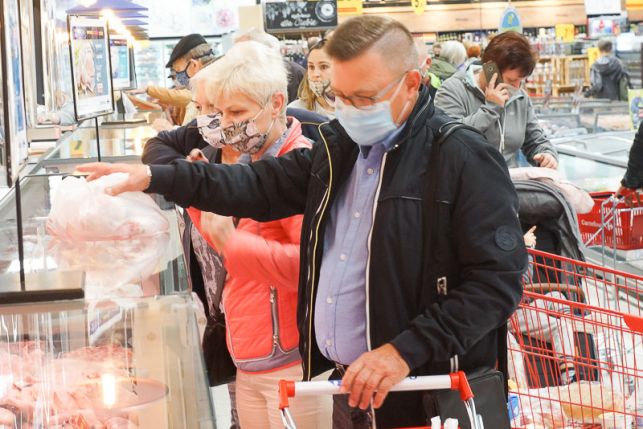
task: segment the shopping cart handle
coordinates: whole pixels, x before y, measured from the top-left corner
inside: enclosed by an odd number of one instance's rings
[[[390,389],[395,392],[429,390],[459,390],[462,401],[471,400],[474,396],[464,372],[459,372],[446,375],[422,376],[406,378]],[[280,399],[279,408],[283,410],[288,407],[288,398],[297,396],[313,396],[327,394],[341,394],[341,380],[316,381],[306,382],[295,382],[282,379],[279,383],[279,395]]]

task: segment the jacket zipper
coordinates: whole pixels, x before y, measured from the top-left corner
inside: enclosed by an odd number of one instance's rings
[[[308,307],[308,323],[307,352],[307,364],[304,380],[310,382],[312,370],[311,366],[312,360],[312,331],[314,307],[315,287],[316,259],[317,247],[319,240],[319,231],[324,212],[327,208],[331,193],[333,174],[332,161],[327,141],[324,136],[320,125],[318,129],[326,150],[329,164],[329,178],[328,187],[316,212],[318,219],[315,228],[311,229],[310,240],[313,238],[313,230],[315,235],[312,249],[311,262],[309,266],[308,276],[311,286],[310,301]]]
[[[367,248],[367,260],[365,278],[365,289],[366,297],[365,301],[366,327],[367,350],[371,351],[370,322],[370,313],[369,308],[370,300],[369,296],[370,292],[370,275],[371,253],[371,245],[379,196],[383,179],[383,174],[386,163],[388,153],[385,153],[382,159],[382,162],[380,168],[380,175],[378,179],[378,184],[375,193],[372,214],[372,222],[368,237]]]
[[[506,114],[506,110],[508,105],[522,97],[523,96],[515,97],[510,99],[505,103],[504,107],[504,111],[502,117],[502,124],[499,117],[498,124],[500,132],[500,145],[499,150],[503,154],[505,145]]]
[[[280,336],[278,318],[278,308],[277,291],[275,287],[270,287],[270,294],[271,314],[273,329],[273,343],[274,345],[273,350],[280,346],[279,342]]]

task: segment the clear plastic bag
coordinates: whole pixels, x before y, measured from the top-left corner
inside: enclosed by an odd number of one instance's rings
[[[114,196],[108,195],[104,190],[128,178],[126,173],[115,173],[88,183],[85,178],[67,177],[59,186],[54,197],[52,207],[47,222],[47,228],[50,235],[60,240],[77,241],[92,241],[121,240],[167,233],[170,226],[166,217],[151,197],[141,192],[129,192]]]

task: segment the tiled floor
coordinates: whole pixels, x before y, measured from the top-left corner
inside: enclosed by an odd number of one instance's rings
[[[230,428],[231,420],[230,407],[230,403],[227,385],[224,385],[211,388],[214,409],[216,421],[217,429],[226,429]]]

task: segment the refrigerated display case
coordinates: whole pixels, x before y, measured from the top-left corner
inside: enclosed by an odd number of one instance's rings
[[[18,307],[0,306],[0,426],[4,428],[108,428],[215,428],[202,362],[192,300],[188,294],[134,299],[109,299],[69,302],[64,305],[25,305]]]
[[[47,224],[54,198],[66,175],[79,164],[93,160],[91,128],[81,128],[62,137],[57,147],[48,153],[19,183],[20,210],[16,210],[16,188],[11,188],[0,204],[0,428],[155,428],[160,429],[215,428],[214,415],[202,354],[198,307],[192,298],[180,236],[180,216],[174,206],[158,196],[153,198],[167,222],[168,228],[147,236],[136,236],[125,240],[69,241],[53,235]],[[111,135],[113,143],[104,148],[104,161],[133,162],[139,160],[141,147],[136,144],[149,128],[101,127],[101,134]],[[24,280],[20,281],[20,245],[23,252]]]

